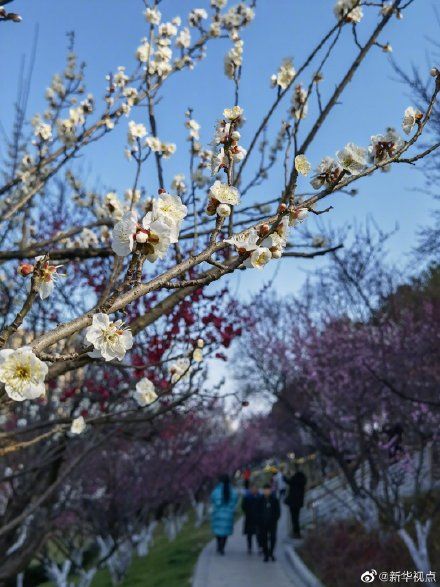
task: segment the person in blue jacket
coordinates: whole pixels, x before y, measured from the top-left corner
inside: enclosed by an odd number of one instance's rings
[[[233,533],[234,519],[234,515],[238,500],[238,493],[232,486],[228,475],[224,475],[220,477],[219,482],[211,494],[212,511],[211,518],[211,527],[217,541],[217,552],[224,556],[225,547],[228,537]]]

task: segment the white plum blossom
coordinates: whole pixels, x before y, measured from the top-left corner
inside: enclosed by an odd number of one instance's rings
[[[289,214],[289,226],[294,226],[303,221],[307,216],[309,212],[308,208],[302,207],[298,207],[300,208],[295,208],[294,211]]]
[[[238,189],[225,183],[223,183],[218,180],[213,183],[210,189],[210,193],[211,197],[219,203],[224,204],[235,205],[239,204],[240,200]]]
[[[151,52],[151,48],[149,43],[145,40],[143,42],[138,48],[136,52],[136,58],[142,63],[147,63],[152,53]]]
[[[153,262],[164,257],[172,241],[177,242],[175,239],[176,228],[167,224],[161,219],[153,220],[152,214],[150,212],[143,218],[142,225],[148,236],[144,246],[146,250],[146,257],[148,261]]]
[[[157,25],[160,23],[161,19],[161,14],[157,7],[153,8],[149,7],[145,10],[145,17],[147,21],[148,22],[153,25]]]
[[[113,83],[116,87],[123,88],[124,88],[129,80],[129,77],[126,75],[125,70],[125,66],[119,66],[116,73],[113,75],[112,79]]]
[[[268,262],[269,262],[272,257],[272,254],[269,248],[260,246],[253,250],[250,256],[245,260],[244,265],[249,268],[255,268],[261,271]]]
[[[176,174],[173,179],[171,185],[172,189],[178,191],[176,192],[184,193],[186,190],[185,175],[183,174]]]
[[[344,19],[346,22],[353,23],[359,23],[363,16],[362,6],[355,6],[360,2],[357,0],[337,0],[333,10],[335,15],[338,20]]]
[[[402,128],[405,133],[409,135],[416,123],[422,119],[423,115],[421,111],[411,106],[405,110],[403,119],[402,124]]]
[[[58,137],[61,141],[67,145],[71,144],[75,141],[76,137],[75,132],[75,127],[73,121],[69,119],[58,119],[56,123],[57,127]]]
[[[128,122],[128,142],[131,144],[135,143],[137,139],[141,139],[147,135],[147,131],[145,126],[140,123],[136,123],[133,121]]]
[[[306,118],[308,111],[307,92],[300,83],[295,88],[292,98],[292,115],[298,120]]]
[[[137,224],[137,213],[134,211],[127,211],[120,221],[114,226],[112,233],[112,250],[119,256],[128,256],[133,249],[134,241],[134,236],[136,232]]]
[[[166,192],[161,192],[158,198],[153,200],[153,204],[151,213],[147,214],[147,222],[150,222],[154,220],[159,220],[167,225],[169,228],[168,234],[171,244],[179,242],[178,241],[181,223],[187,213],[187,208],[182,202],[179,196],[175,195],[171,195]]]
[[[95,349],[88,356],[95,358],[102,358],[106,361],[117,359],[121,361],[124,357],[127,350],[131,349],[133,345],[133,337],[131,331],[123,327],[123,323],[121,319],[114,322],[110,321],[109,316],[103,313],[98,313],[93,315],[92,324],[86,330],[85,337],[86,341],[92,344]]]
[[[310,183],[314,189],[319,189],[324,186],[328,187],[332,185],[337,181],[341,174],[343,170],[339,163],[331,157],[327,156],[321,162],[316,169]]]
[[[261,246],[269,248],[272,254],[272,258],[280,258],[285,247],[286,247],[289,230],[289,219],[286,215],[281,221],[275,230],[262,241]]]
[[[34,132],[35,136],[39,137],[44,141],[49,141],[52,137],[52,129],[50,125],[42,122],[38,122],[35,126],[34,128]]]
[[[162,144],[159,138],[155,137],[147,137],[146,142],[147,146],[154,152],[160,152],[161,150]]]
[[[175,153],[176,149],[176,145],[173,143],[165,143],[161,141],[158,137],[147,137],[146,142],[147,146],[154,152],[160,153],[164,158],[168,158]]]
[[[104,198],[103,206],[106,212],[108,212],[112,218],[118,221],[122,218],[123,214],[124,214],[122,205],[116,193],[114,192],[108,192]]]
[[[189,130],[189,137],[195,139],[195,140],[199,140],[200,136],[200,125],[196,120],[192,119],[188,119],[185,124],[185,125]]]
[[[176,35],[177,34],[177,30],[176,25],[172,22],[165,22],[160,25],[159,30],[159,35],[161,35],[167,37],[171,37]]]
[[[169,371],[171,375],[171,382],[176,383],[181,380],[184,376],[188,375],[190,367],[190,360],[186,357],[182,357],[173,362],[169,368]]]
[[[130,107],[134,105],[137,101],[138,97],[138,92],[136,88],[132,87],[128,87],[124,88],[123,93],[123,94],[126,99],[127,99],[127,103]]]
[[[173,143],[162,143],[162,147],[161,149],[163,158],[167,159],[168,158],[176,152],[176,145]]]
[[[353,143],[348,143],[343,149],[337,152],[337,157],[342,168],[351,174],[354,175],[361,173],[366,166],[367,162],[366,157],[367,153],[365,149],[356,145]]]
[[[231,207],[227,204],[221,204],[217,206],[216,211],[219,216],[225,218],[231,215]]]
[[[389,128],[385,135],[375,135],[371,137],[371,145],[368,149],[371,160],[376,164],[380,164],[390,159],[404,146],[404,142],[394,129]]]
[[[295,157],[295,169],[301,174],[305,176],[306,176],[310,173],[311,169],[311,165],[304,154],[300,154]]]
[[[186,27],[181,30],[180,30],[175,42],[176,46],[180,48],[185,49],[189,48],[191,44],[191,35],[190,30]]]
[[[225,7],[227,3],[227,0],[211,0],[211,5],[214,9],[215,8],[221,9]]]
[[[230,79],[234,79],[235,73],[238,68],[242,65],[243,53],[243,48],[244,44],[243,40],[240,39],[235,42],[233,47],[229,51],[226,55],[224,61],[224,71],[226,76]]]
[[[80,416],[74,419],[73,419],[70,430],[70,433],[74,435],[80,435],[86,428],[86,423],[83,416]]]
[[[187,207],[182,202],[180,197],[176,195],[171,195],[166,192],[161,192],[159,197],[153,200],[153,218],[159,218],[164,220],[166,224],[179,225],[187,214]]]
[[[59,268],[63,267],[63,265],[51,265],[46,261],[40,271],[39,275],[34,277],[36,284],[37,289],[40,299],[44,300],[52,294],[54,289],[55,283],[59,277],[66,277],[66,275],[58,273]],[[28,281],[28,288],[30,291],[31,285],[31,281]],[[36,261],[43,259],[40,255],[39,257],[36,257]]]
[[[292,59],[288,58],[283,61],[277,73],[271,76],[271,83],[272,87],[279,86],[283,90],[287,89],[293,80],[295,76],[296,72],[293,65]]]
[[[230,108],[228,108],[224,109],[223,114],[224,118],[230,121],[234,121],[241,117],[243,114],[243,108],[237,105]]]
[[[225,242],[236,247],[237,251],[242,254],[243,253],[255,250],[257,248],[258,234],[255,228],[253,228],[248,230],[241,233],[235,235],[230,238],[225,240]]]
[[[131,204],[133,201],[134,205],[137,201],[138,203],[141,197],[141,191],[138,189],[132,190],[134,189],[130,188],[126,190],[124,194],[125,200]]]
[[[202,362],[203,360],[203,352],[201,348],[195,348],[192,355],[192,359],[196,362]]]
[[[23,401],[27,399],[35,399],[45,395],[45,386],[44,381],[48,371],[47,365],[36,356],[30,347],[25,346],[15,350],[11,349],[6,349],[0,350],[0,380],[5,386],[5,391],[10,398],[15,401]]]
[[[146,376],[136,383],[136,391],[132,394],[139,406],[144,407],[154,402],[158,397],[157,393],[155,391],[154,384]]]
[[[190,25],[190,26],[194,27],[198,26],[201,22],[203,20],[207,19],[208,15],[205,9],[200,8],[196,8],[191,11],[188,16],[188,21]]]

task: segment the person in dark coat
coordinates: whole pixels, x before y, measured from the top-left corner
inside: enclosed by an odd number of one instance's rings
[[[270,560],[275,561],[274,551],[276,543],[277,529],[278,521],[280,517],[280,504],[278,499],[273,493],[270,485],[266,484],[263,488],[263,495],[260,501],[260,535],[263,548],[264,558],[264,562],[268,562]]]
[[[289,478],[285,477],[285,480],[288,487],[288,493],[285,502],[288,506],[290,511],[292,524],[293,536],[295,538],[301,538],[300,527],[300,511],[303,506],[304,502],[305,489],[307,481],[306,475],[297,467],[294,475]]]
[[[260,544],[259,535],[260,524],[261,506],[260,506],[262,498],[261,494],[260,494],[256,485],[252,485],[249,490],[244,496],[242,502],[242,510],[244,514],[243,534],[246,534],[247,542],[248,554],[251,554],[252,550],[252,538],[255,534],[258,545]]]
[[[211,515],[211,527],[217,541],[217,552],[224,556],[227,539],[233,532],[234,515],[238,499],[238,493],[232,486],[228,475],[222,475],[217,486],[214,489],[211,495],[212,512]]]

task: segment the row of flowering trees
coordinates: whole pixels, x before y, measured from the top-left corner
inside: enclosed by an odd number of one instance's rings
[[[399,26],[399,19],[413,5],[413,0],[371,3],[358,0],[337,0],[324,37],[315,39],[301,64],[285,59],[270,79],[274,96],[259,120],[246,120],[246,105],[239,102],[245,52],[242,31],[253,22],[256,1],[230,4],[225,0],[212,0],[206,7],[192,9],[185,19],[163,17],[165,2],[154,0],[142,3],[146,36],[134,42],[134,61],[107,74],[101,99],[86,91],[85,65],[77,60],[71,36],[66,66],[45,89],[46,109],[29,117],[26,108],[29,86],[24,78],[8,140],[0,190],[0,422],[1,487],[0,546],[5,553],[14,544],[14,549],[0,563],[0,581],[24,569],[46,538],[50,507],[72,482],[77,467],[84,466],[122,433],[129,435],[134,427],[189,410],[196,412],[219,393],[206,385],[208,357],[224,358],[224,351],[240,333],[236,305],[225,286],[207,287],[239,271],[260,270],[281,258],[322,256],[339,245],[314,238],[310,227],[304,248],[295,248],[291,241],[300,230],[299,224],[332,208],[321,208],[321,201],[336,193],[344,193],[361,179],[403,164],[414,164],[431,154],[439,144],[418,145],[428,126],[440,88],[439,69],[432,68],[427,102],[421,110],[411,106],[392,123],[402,125],[405,141],[395,129],[374,135],[367,149],[348,142],[333,158],[324,155],[312,175],[307,153],[369,52],[390,50],[381,38],[386,26]],[[189,171],[169,178],[167,162],[181,146],[161,136],[158,101],[177,99],[167,91],[170,78],[190,75],[214,42],[226,44],[224,71],[230,85],[223,112],[212,112],[212,121],[218,118],[213,139],[206,147],[200,141],[200,126],[196,119],[197,103],[188,108],[182,123],[188,131]],[[133,167],[132,182],[120,191],[91,188],[76,161],[102,145],[118,126],[127,129],[121,149]],[[342,38],[353,43],[353,55],[339,79],[332,79],[329,69]],[[1,9],[0,18],[3,27],[16,27],[20,17]],[[374,15],[371,27],[362,20],[367,10]],[[271,174],[278,189],[266,190]],[[283,123],[277,126],[277,114],[284,108]]]
[[[41,547],[34,558],[41,563],[37,569],[40,577],[44,574],[59,587],[73,584],[74,579],[84,587],[90,585],[97,571],[104,568],[109,570],[113,585],[117,585],[124,579],[134,555],[146,556],[154,539],[157,525],[161,524],[169,539],[173,539],[185,523],[199,525],[207,519],[209,494],[218,476],[226,471],[235,471],[244,464],[270,455],[273,448],[270,437],[265,436],[259,422],[248,425],[238,433],[233,433],[225,421],[222,406],[211,403],[204,416],[188,409],[185,413],[164,415],[147,423],[132,425],[129,432],[121,429],[109,440],[104,448],[94,451],[92,456],[78,468],[45,512],[45,520],[39,520]],[[25,524],[17,542],[9,547],[8,554],[13,554],[23,540],[29,539],[30,527]],[[22,573],[23,584],[34,584],[37,578],[35,566]],[[73,458],[88,441],[86,436],[70,447]],[[194,522],[188,521],[192,510]]]
[[[384,239],[369,231],[357,237],[351,252],[335,253],[328,268],[324,269],[302,298],[278,299],[271,294],[260,300],[258,312],[252,311],[253,327],[245,332],[245,360],[241,351],[238,360],[254,376],[242,382],[242,392],[251,397],[257,380],[263,380],[264,391],[275,401],[272,415],[280,431],[300,427],[311,445],[316,447],[324,458],[336,464],[359,504],[358,518],[370,529],[381,527],[387,531],[396,531],[407,546],[417,568],[425,572],[431,569],[428,538],[434,519],[438,519],[438,501],[435,497],[438,451],[440,415],[439,382],[439,268],[434,267],[412,281],[398,285],[396,269],[384,267]],[[261,342],[262,333],[271,330],[269,347]]]

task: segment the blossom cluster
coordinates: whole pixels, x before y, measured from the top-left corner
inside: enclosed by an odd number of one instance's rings
[[[321,162],[316,169],[312,177],[311,184],[314,189],[319,189],[323,187],[329,187],[337,183],[343,173],[358,175],[364,171],[369,162],[375,165],[381,165],[381,169],[385,171],[390,168],[385,164],[394,158],[405,146],[405,142],[394,129],[389,127],[384,134],[373,135],[368,150],[350,142],[341,150],[337,152],[336,159],[327,156]],[[423,114],[413,107],[408,107],[405,111],[402,123],[402,129],[407,135],[422,120]]]
[[[223,119],[217,124],[216,133],[214,141],[217,146],[217,150],[212,160],[212,172],[215,176],[222,169],[228,174],[229,170],[233,167],[234,161],[241,161],[246,155],[246,150],[238,144],[241,135],[237,129],[242,123],[243,110],[239,105],[234,107],[225,109],[223,113]],[[209,194],[209,199],[206,210],[208,215],[212,215],[217,214],[222,217],[228,217],[231,213],[231,206],[239,205],[240,199],[238,189],[228,183],[223,183],[218,180],[210,187]]]
[[[181,223],[187,213],[187,207],[183,205],[180,196],[172,195],[161,189],[157,198],[153,199],[151,209],[139,223],[137,210],[127,211],[115,226],[112,232],[112,249],[119,256],[126,256],[130,254],[135,246],[145,256],[148,261],[153,262],[164,257],[170,244],[177,243],[179,235]]]
[[[127,158],[129,158],[139,151],[142,146],[148,147],[152,152],[160,154],[165,160],[175,153],[176,149],[176,145],[173,143],[167,143],[155,136],[147,136],[147,130],[144,124],[130,121],[128,125],[128,129],[127,138],[129,147],[126,151]]]
[[[41,299],[45,299],[51,295],[54,291],[55,283],[59,277],[66,277],[66,275],[58,272],[58,269],[62,267],[62,265],[51,265],[48,261],[44,261],[41,267],[39,267],[38,272],[34,275],[35,267],[32,263],[21,263],[18,269],[18,272],[21,276],[26,277],[33,275],[36,289]],[[37,256],[35,259],[37,263],[43,260],[43,256]],[[27,285],[29,291],[31,288],[31,280],[27,280]]]

